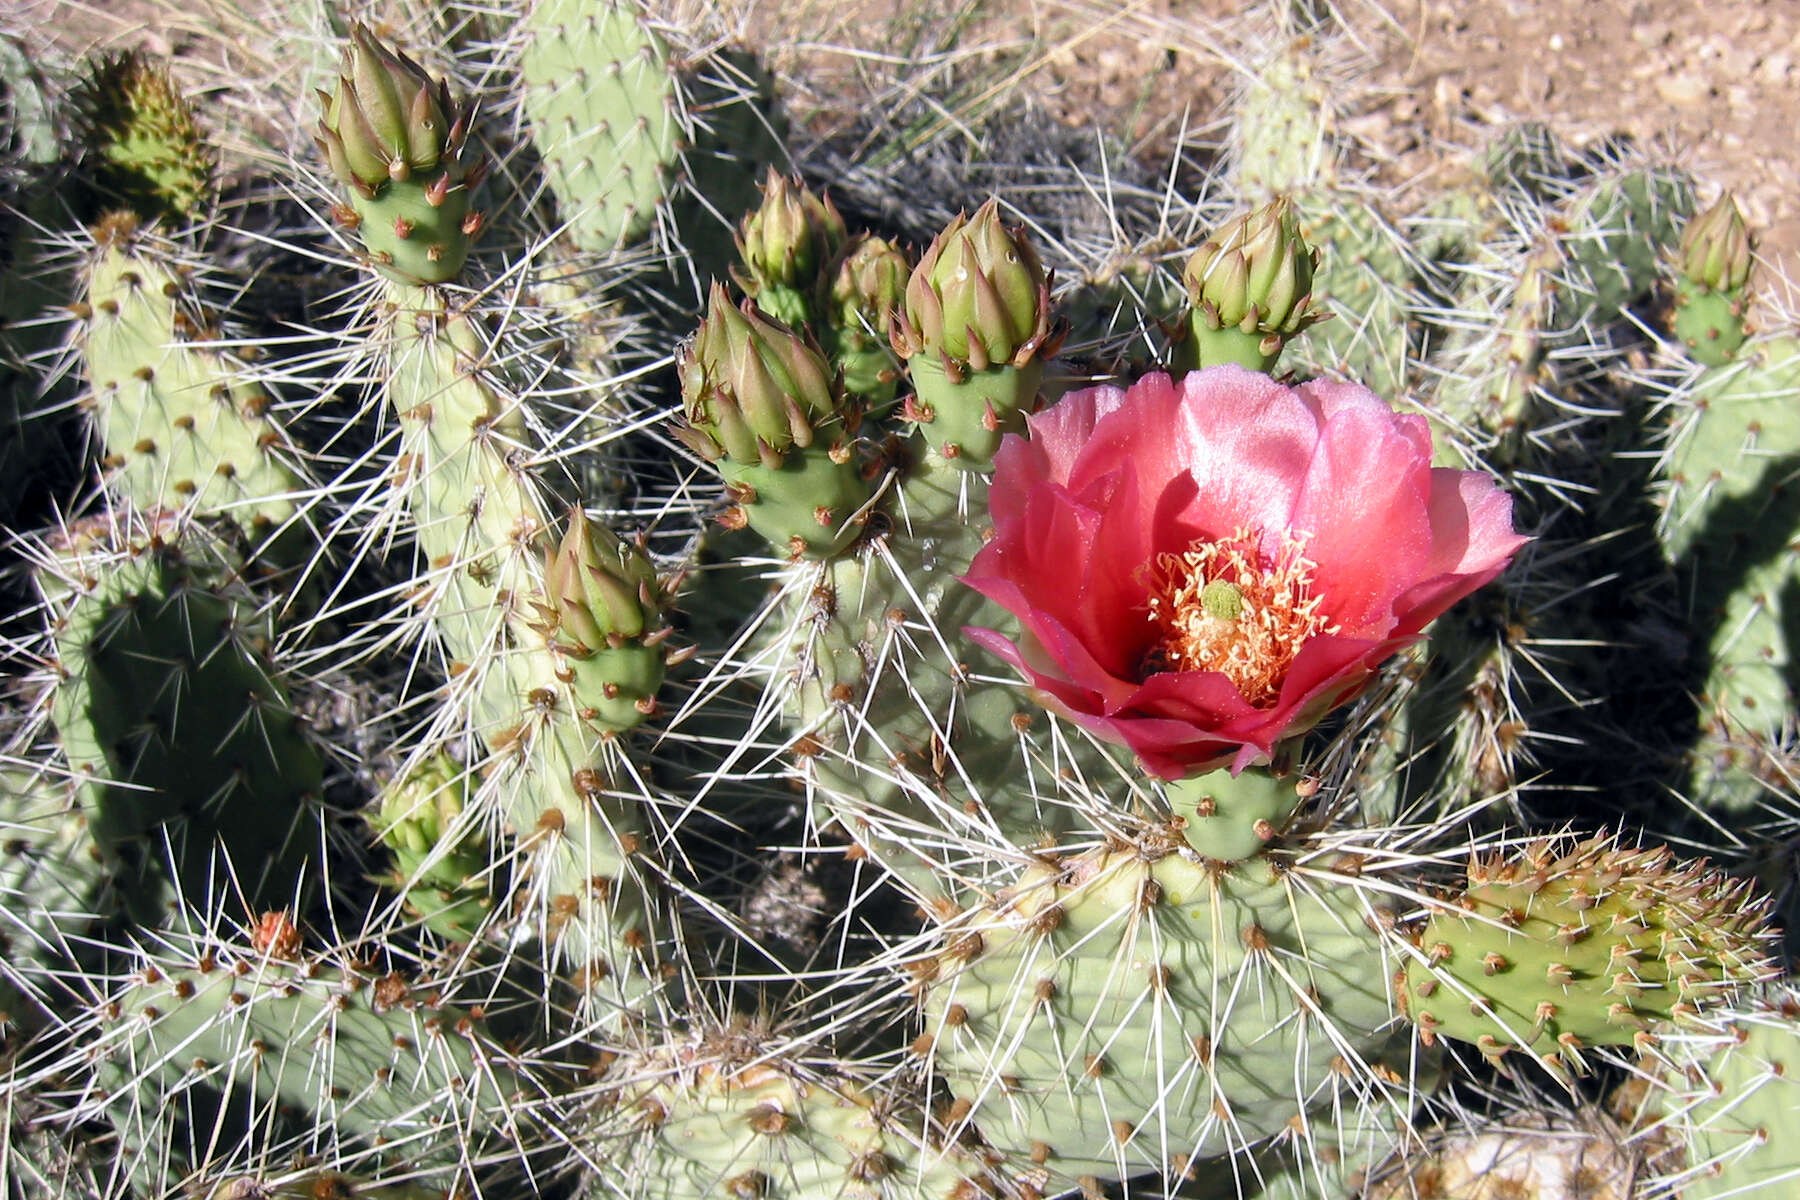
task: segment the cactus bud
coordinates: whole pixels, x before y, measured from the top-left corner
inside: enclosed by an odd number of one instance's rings
[[[1679,250],[1681,275],[1692,282],[1720,291],[1741,289],[1747,284],[1751,265],[1751,241],[1746,224],[1732,194],[1726,191],[1712,208],[1689,223],[1683,235]]]
[[[404,181],[415,171],[428,171],[456,147],[451,144],[453,108],[446,85],[434,82],[419,64],[376,40],[365,25],[354,26],[339,87],[330,99],[322,129],[334,135],[342,155],[332,155],[332,166],[342,182],[353,186],[353,179],[374,189],[391,180]]]
[[[849,428],[828,368],[816,348],[783,326],[763,318],[754,304],[732,305],[722,285],[714,283],[707,319],[681,355],[680,368],[686,425],[676,434],[688,447],[717,466],[736,505],[723,519],[730,526],[752,525],[778,549],[791,554],[831,555],[847,545],[855,533],[853,517],[865,508],[871,485],[862,479]],[[822,425],[839,424],[830,438],[818,437]]]
[[[1050,338],[1050,313],[1047,278],[1034,250],[1020,231],[1009,231],[1000,223],[997,202],[990,199],[970,220],[959,216],[932,242],[909,279],[896,349],[909,358],[928,351],[978,370],[1001,364],[1021,366],[1032,359]]]
[[[1209,239],[1190,258],[1182,275],[1191,305],[1185,328],[1171,355],[1176,373],[1230,361],[1265,373],[1272,367],[1287,338],[1328,315],[1312,310],[1312,285],[1319,251],[1306,246],[1288,199],[1279,198],[1233,221]]]
[[[716,459],[722,454],[737,463],[769,463],[770,456],[812,444],[815,424],[837,411],[829,371],[819,353],[791,331],[763,317],[753,304],[734,307],[722,285],[714,282],[708,315],[681,358],[682,395],[689,429],[702,437],[683,439],[703,456]]]
[[[1752,249],[1749,231],[1731,193],[1726,192],[1710,210],[1689,222],[1678,249],[1673,328],[1696,361],[1706,366],[1721,367],[1731,360],[1748,335],[1745,318]]]
[[[560,546],[546,554],[543,599],[535,603],[541,619],[532,626],[545,636],[548,646],[563,658],[561,670],[586,720],[615,731],[631,728],[656,710],[655,695],[663,680],[668,656],[663,644],[671,631],[662,622],[667,595],[647,556],[603,526],[590,523],[579,506],[573,508]]]
[[[337,89],[328,97],[316,139],[338,181],[350,190],[359,233],[375,262],[389,276],[403,282],[439,283],[458,274],[482,218],[468,209],[469,192],[480,172],[462,161],[469,115],[453,102],[445,83],[433,81],[418,63],[377,41],[364,25],[355,26]]]
[[[396,878],[403,883],[418,883],[457,889],[487,868],[487,855],[483,839],[471,831],[451,842],[451,836],[464,807],[469,778],[456,762],[440,752],[393,782],[383,791],[376,826],[380,841],[394,854]]]
[[[846,389],[863,402],[869,412],[879,412],[891,404],[897,391],[898,371],[890,346],[896,315],[903,303],[911,269],[904,255],[880,237],[866,235],[851,242],[827,278],[823,303],[832,357],[842,372]]]
[[[808,303],[826,266],[839,254],[848,236],[844,221],[829,200],[819,198],[797,180],[790,181],[770,167],[761,206],[746,217],[738,237],[738,249],[745,270],[734,273],[741,287],[769,315],[797,328],[809,322]]]
[[[638,638],[661,618],[660,592],[655,570],[643,553],[620,539],[605,526],[590,524],[579,507],[571,511],[569,524],[559,548],[547,554],[545,588],[555,623],[558,650],[583,659],[595,650],[628,639]]]
[[[1022,431],[1024,415],[1036,407],[1043,362],[1060,344],[1063,329],[1051,323],[1048,279],[1022,230],[1007,231],[1000,223],[996,201],[989,200],[971,220],[959,216],[933,241],[908,280],[905,302],[892,331],[892,347],[908,361],[915,395],[906,408],[933,453],[965,470],[986,470],[1006,433]]]

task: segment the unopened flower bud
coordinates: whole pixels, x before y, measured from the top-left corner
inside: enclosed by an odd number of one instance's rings
[[[330,98],[322,128],[335,173],[347,184],[352,177],[371,187],[434,168],[452,147],[453,107],[445,84],[433,81],[418,63],[376,40],[365,25],[354,26],[338,88]],[[335,136],[337,153],[330,149]]]
[[[1706,213],[1690,221],[1682,238],[1679,251],[1680,273],[1690,281],[1718,291],[1736,291],[1746,286],[1751,268],[1751,242],[1747,226],[1732,194],[1727,191]]]
[[[1178,371],[1230,361],[1267,371],[1287,338],[1328,315],[1312,309],[1312,286],[1319,253],[1305,243],[1288,199],[1279,198],[1238,218],[1209,238],[1188,260],[1182,277],[1191,304],[1185,334],[1171,354]]]
[[[425,761],[404,776],[393,781],[384,791],[376,824],[380,840],[395,856],[395,875],[401,882],[421,882],[443,887],[457,886],[486,867],[485,848],[480,837],[466,833],[453,843],[448,842],[464,809],[469,776],[456,762],[440,752]]]
[[[582,659],[600,649],[643,636],[647,629],[660,623],[662,615],[660,590],[655,569],[643,552],[619,539],[608,527],[588,522],[579,506],[571,511],[569,523],[559,547],[547,554],[545,587],[553,636],[560,651]]]
[[[709,458],[727,457],[739,463],[767,462],[769,457],[812,444],[815,425],[833,415],[837,409],[830,372],[817,350],[785,327],[765,319],[753,304],[733,305],[722,285],[714,282],[707,316],[692,342],[682,351],[680,369],[689,447]]]
[[[478,179],[479,169],[462,162],[469,115],[454,104],[444,83],[434,82],[418,63],[379,42],[364,25],[355,26],[336,91],[324,98],[325,110],[316,137],[334,175],[351,193],[354,225],[378,267],[402,282],[438,283],[455,277],[465,260],[469,244],[482,225],[481,214],[468,211],[469,190]]]
[[[847,328],[856,328],[888,340],[895,315],[904,302],[911,269],[904,255],[883,238],[865,234],[853,242],[842,256],[828,281],[829,312],[832,324]]]
[[[829,275],[820,310],[825,314],[827,343],[833,360],[842,373],[845,389],[863,403],[866,412],[878,412],[891,405],[897,395],[899,368],[891,349],[896,314],[902,306],[911,268],[905,256],[886,241],[870,234],[853,241]]]
[[[1009,231],[1001,224],[996,201],[990,200],[970,220],[959,216],[932,242],[909,279],[901,324],[894,337],[896,350],[909,359],[925,351],[981,371],[992,365],[1022,365],[1047,348],[1051,329],[1048,278],[1023,231]]]
[[[1318,317],[1309,312],[1313,277],[1319,252],[1307,246],[1301,236],[1289,201],[1280,198],[1231,222],[1201,246],[1187,262],[1183,277],[1192,305],[1204,311],[1213,328],[1237,327],[1245,332],[1292,334]]]
[[[796,179],[791,181],[770,167],[761,206],[745,218],[737,240],[745,272],[739,283],[754,298],[766,287],[782,286],[810,295],[821,273],[841,250],[848,236],[845,222],[828,198],[822,200]]]

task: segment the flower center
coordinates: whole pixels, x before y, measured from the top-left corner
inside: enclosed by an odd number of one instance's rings
[[[1302,556],[1306,535],[1283,534],[1273,558],[1267,560],[1259,548],[1262,538],[1245,526],[1222,540],[1195,540],[1184,553],[1159,553],[1149,570],[1149,618],[1158,628],[1158,639],[1144,658],[1146,671],[1217,671],[1227,676],[1254,707],[1266,707],[1276,700],[1288,669],[1303,644],[1314,635],[1340,631],[1317,611],[1323,598],[1310,594],[1316,564]]]

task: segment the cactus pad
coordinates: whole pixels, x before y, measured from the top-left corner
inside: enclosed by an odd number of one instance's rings
[[[1764,978],[1770,969],[1766,902],[1702,864],[1677,867],[1667,849],[1630,849],[1597,837],[1562,847],[1548,840],[1471,862],[1464,894],[1435,913],[1418,935],[1420,954],[1395,977],[1402,1006],[1427,1039],[1439,1034],[1474,1043],[1491,1059],[1519,1046],[1579,1071],[1584,1046],[1654,1044],[1658,1031],[1730,996],[1737,987]]]

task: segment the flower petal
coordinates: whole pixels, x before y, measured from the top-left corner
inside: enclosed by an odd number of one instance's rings
[[[1395,414],[1381,398],[1355,385],[1317,382],[1290,389],[1244,368],[1225,366],[1190,373],[1178,384],[1154,374],[1125,389],[1099,388],[1076,392],[1029,420],[1029,438],[1007,438],[998,456],[989,496],[995,537],[976,557],[964,581],[1020,620],[1017,640],[991,629],[967,629],[967,636],[1023,673],[1044,704],[1104,739],[1129,747],[1150,773],[1172,779],[1229,763],[1237,770],[1262,759],[1364,689],[1383,661],[1412,641],[1432,618],[1500,572],[1525,539],[1513,532],[1510,499],[1482,474],[1432,468],[1429,430],[1421,418]],[[1252,704],[1229,675],[1213,670],[1147,670],[1159,657],[1148,605],[1149,569],[1160,554],[1185,554],[1196,541],[1221,541],[1247,526],[1261,535],[1266,554],[1304,534],[1311,589],[1330,625],[1304,626],[1290,657],[1264,660],[1281,672],[1273,700]]]

